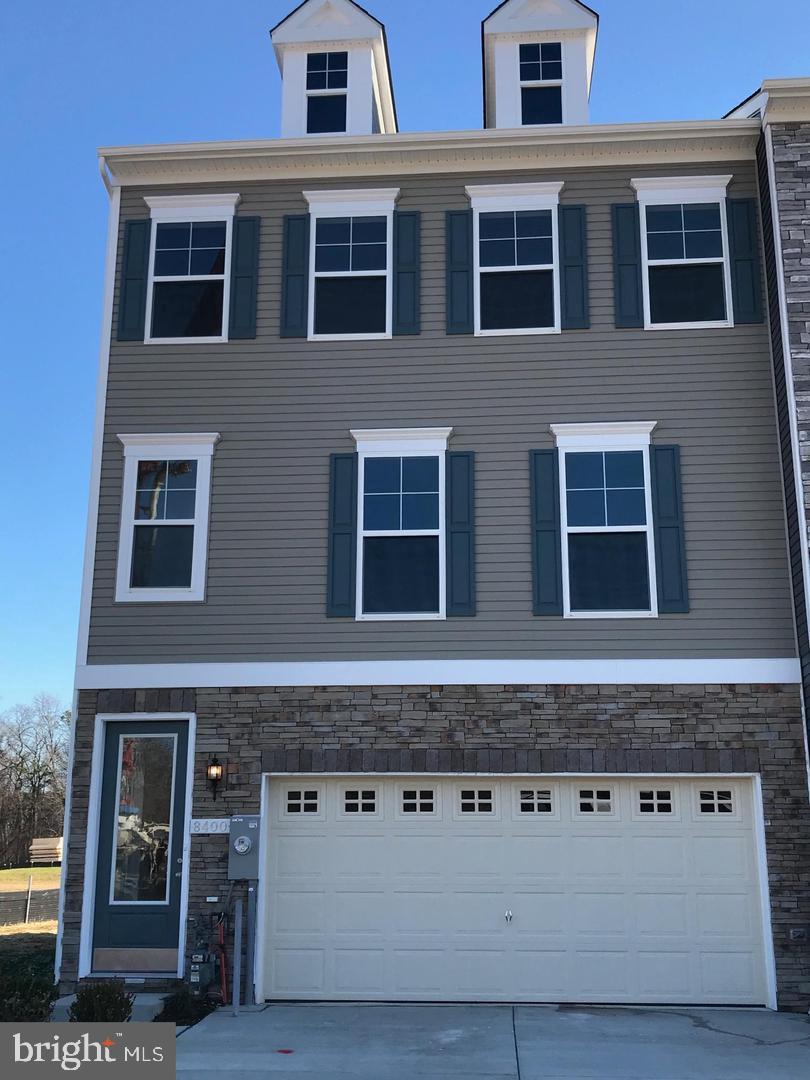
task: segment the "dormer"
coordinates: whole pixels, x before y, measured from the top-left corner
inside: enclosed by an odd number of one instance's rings
[[[589,102],[599,17],[594,11],[578,0],[506,0],[482,22],[484,73],[484,126],[488,128],[514,128],[553,125],[586,125],[589,121]]]
[[[397,123],[385,29],[384,25],[351,0],[306,0],[271,31],[271,37],[282,77],[282,138],[345,134],[357,136],[397,132]]]

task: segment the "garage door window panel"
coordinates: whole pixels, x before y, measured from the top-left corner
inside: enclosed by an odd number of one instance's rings
[[[612,788],[601,786],[592,788],[579,788],[577,794],[577,814],[582,816],[595,817],[613,816],[615,812],[614,792]]]

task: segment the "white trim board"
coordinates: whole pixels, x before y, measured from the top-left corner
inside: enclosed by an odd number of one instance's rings
[[[274,662],[82,665],[77,668],[77,689],[108,689],[241,686],[251,687],[270,686],[302,687],[313,686],[472,685],[518,684],[523,685],[656,685],[739,683],[744,684],[799,684],[801,678],[798,658],[563,659],[508,659]]]

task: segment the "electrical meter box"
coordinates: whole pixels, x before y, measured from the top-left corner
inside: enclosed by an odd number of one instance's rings
[[[232,816],[230,825],[229,842],[228,880],[257,880],[259,876],[259,857],[260,815]]]

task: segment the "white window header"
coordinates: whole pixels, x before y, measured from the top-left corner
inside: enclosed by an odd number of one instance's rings
[[[560,194],[564,186],[564,182],[486,185],[469,185],[465,189],[473,208],[487,212],[529,210],[555,208],[558,204]]]
[[[328,191],[304,191],[303,195],[307,202],[311,213],[317,216],[349,216],[356,215],[369,216],[393,213],[400,192],[400,188],[387,188],[385,189],[363,189]]]
[[[442,453],[446,451],[449,438],[453,431],[452,427],[438,428],[368,429],[352,430],[351,434],[356,443],[358,452],[363,453],[381,453],[400,455],[414,452],[431,453]]]
[[[156,221],[183,221],[207,220],[233,217],[237,206],[241,200],[241,195],[237,193],[225,194],[162,196],[145,196],[144,200],[151,211],[151,218]]]
[[[152,455],[156,457],[177,458],[212,456],[216,445],[221,437],[219,433],[190,433],[150,434],[139,433],[135,434],[118,434],[118,439],[123,444],[125,457],[144,458],[145,455]]]
[[[643,448],[650,445],[652,433],[657,425],[657,421],[650,422],[625,422],[557,424],[549,426],[558,448],[566,450],[581,449],[603,449],[609,446],[613,448]]]
[[[730,174],[721,176],[671,177],[636,178],[630,180],[631,185],[637,193],[639,203],[644,204],[650,203],[663,204],[719,202],[726,198],[728,185],[734,179]]]

